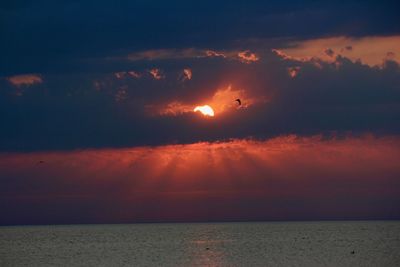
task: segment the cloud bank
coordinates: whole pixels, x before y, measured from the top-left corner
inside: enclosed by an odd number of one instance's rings
[[[222,140],[251,137],[260,139],[289,134],[309,135],[318,134],[347,133],[360,134],[367,131],[376,134],[399,134],[400,88],[400,66],[395,60],[382,58],[382,65],[372,66],[363,63],[362,59],[355,61],[339,53],[331,54],[328,60],[311,55],[300,59],[296,56],[292,56],[279,49],[256,50],[258,60],[248,64],[226,57],[206,57],[168,61],[152,59],[151,64],[131,65],[117,71],[68,74],[41,74],[44,80],[20,91],[6,79],[0,80],[0,110],[5,128],[0,134],[0,149],[4,151],[67,149],[98,147],[119,147]],[[213,120],[206,120],[192,112],[195,106],[211,105],[216,114]],[[236,98],[242,99],[242,107],[237,106]],[[359,47],[355,45],[351,47],[355,52]],[[235,51],[225,53],[234,55]]]

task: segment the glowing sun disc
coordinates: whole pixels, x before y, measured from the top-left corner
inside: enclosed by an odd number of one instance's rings
[[[205,106],[198,106],[194,108],[194,112],[200,111],[204,116],[209,116],[213,117],[214,116],[214,112],[212,108],[208,105],[203,105]]]

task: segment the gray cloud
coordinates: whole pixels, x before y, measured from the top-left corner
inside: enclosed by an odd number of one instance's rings
[[[355,37],[377,35],[392,35],[399,34],[399,20],[396,1],[363,2],[357,1],[347,1],[339,5],[329,2],[301,1],[261,1],[239,2],[193,1],[184,5],[179,1],[119,1],[115,3],[103,0],[95,1],[44,1],[4,1],[0,5],[0,14],[2,19],[1,36],[8,41],[0,43],[0,75],[8,76],[23,73],[63,72],[84,69],[82,65],[104,56],[111,57],[151,50],[158,51],[185,48],[217,50],[236,47],[238,44],[256,39],[274,40],[279,39],[304,39],[325,36],[345,35]]]

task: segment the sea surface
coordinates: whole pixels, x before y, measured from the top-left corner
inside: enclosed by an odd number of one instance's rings
[[[22,226],[0,227],[0,266],[400,266],[400,221],[364,221],[362,222],[278,222],[256,223],[204,223],[97,225],[35,226]]]

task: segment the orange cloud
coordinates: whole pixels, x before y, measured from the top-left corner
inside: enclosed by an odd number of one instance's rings
[[[148,114],[152,116],[158,116],[156,115],[167,116],[175,116],[190,112],[193,112],[193,105],[185,104],[176,100],[165,105],[147,105],[145,108]]]
[[[185,68],[183,71],[184,76],[187,80],[191,80],[192,78],[192,70],[189,68]]]
[[[128,75],[134,78],[140,78],[141,76],[141,74],[137,72],[133,71],[128,71],[128,73],[127,71]]]
[[[154,69],[149,70],[149,72],[153,77],[154,79],[159,80],[164,78],[164,76],[161,70],[157,68],[152,68]]]
[[[242,89],[234,89],[231,85],[223,88],[219,89],[213,94],[211,98],[202,100],[201,103],[185,103],[178,101],[173,101],[164,105],[147,105],[146,109],[149,114],[153,116],[155,115],[172,116],[180,115],[186,113],[193,112],[193,110],[196,106],[207,105],[211,106],[216,116],[222,113],[239,109],[247,108],[252,105],[259,103],[263,103],[267,102],[267,99],[263,97],[257,97],[249,95],[246,90]],[[241,105],[239,106],[236,99],[241,99]]]
[[[192,78],[192,70],[190,68],[186,68],[184,69],[183,69],[181,73],[180,73],[178,77],[178,81],[183,82],[188,81],[186,80],[191,80]]]
[[[277,49],[270,50],[278,56],[285,60],[290,60],[302,62],[309,61],[313,58],[309,56],[301,57],[297,57],[291,56],[287,54],[281,50]]]
[[[289,67],[288,69],[288,73],[291,78],[292,78],[296,77],[300,70],[300,67],[298,66],[294,66],[296,67]]]
[[[22,75],[18,75],[12,76],[7,78],[8,81],[15,86],[19,87],[22,86],[29,86],[38,83],[42,83],[43,81],[40,75],[34,74],[26,74]]]
[[[365,64],[372,66],[380,66],[387,57],[387,53],[390,52],[396,54],[400,54],[400,36],[387,36],[385,37],[368,37],[360,38],[334,37],[317,39],[295,42],[291,44],[288,48],[284,48],[279,50],[276,49],[272,50],[285,59],[293,59],[302,61],[309,60],[312,58],[317,58],[329,62],[333,62],[336,55],[341,55],[353,61],[361,60]],[[400,63],[400,60],[395,58],[390,58],[391,60],[395,60]]]
[[[226,58],[226,55],[224,53],[218,52],[211,50],[207,50],[205,51],[206,55],[206,56],[211,57],[221,57]]]
[[[167,60],[172,59],[176,60],[182,59],[211,57],[228,59],[231,60],[238,60],[246,64],[258,61],[259,57],[254,53],[249,50],[240,51],[236,50],[229,50],[217,51],[209,49],[204,50],[200,49],[190,48],[186,48],[184,49],[163,49],[149,50],[133,53],[128,55],[128,59],[132,61],[149,60],[147,61],[162,60]]]
[[[248,64],[249,63],[255,62],[259,60],[259,58],[256,54],[252,53],[248,50],[237,53],[241,61]]]
[[[212,106],[216,114],[224,112],[229,110],[233,110],[239,108],[246,108],[257,103],[263,103],[267,102],[267,99],[263,97],[257,97],[249,95],[247,91],[242,89],[235,88],[231,85],[224,88],[218,89],[207,103]],[[241,104],[239,107],[237,102],[234,100],[239,99],[241,100]]]

